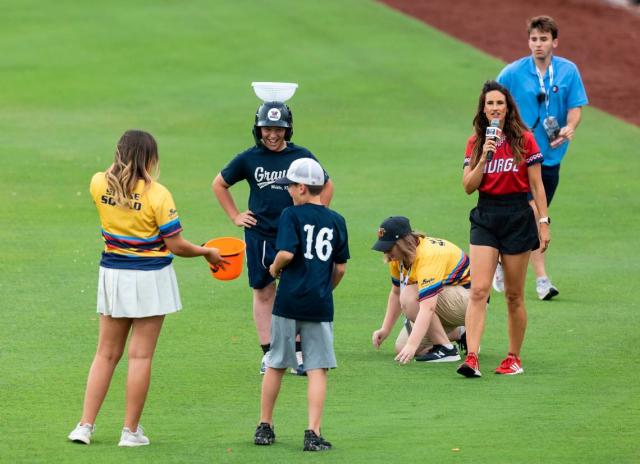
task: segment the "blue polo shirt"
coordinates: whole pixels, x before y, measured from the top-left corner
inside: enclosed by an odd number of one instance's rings
[[[542,122],[547,116],[547,110],[544,101],[540,104],[536,98],[541,91],[539,79],[537,74],[533,57],[529,56],[518,60],[506,66],[496,79],[510,91],[517,104],[522,118],[530,128],[539,120],[534,130],[534,135],[544,157],[543,166],[554,166],[560,164],[569,146],[569,142],[564,143],[553,150],[550,146],[548,138],[544,130]],[[560,57],[552,56],[551,63],[553,67],[553,82],[550,86],[550,74],[548,69],[544,77],[544,83],[545,89],[549,96],[549,103],[548,114],[555,117],[562,128],[567,124],[567,114],[570,109],[587,105],[588,101],[585,89],[578,68],[573,62]]]
[[[288,141],[287,147],[279,152],[272,151],[261,145],[252,147],[234,157],[221,172],[221,176],[228,185],[233,185],[239,181],[247,180],[250,189],[248,207],[254,214],[257,220],[257,225],[245,229],[245,233],[258,236],[263,239],[275,239],[277,234],[277,223],[282,211],[293,204],[286,187],[275,183],[276,179],[285,176],[289,166],[293,161],[299,158],[317,158],[307,149]],[[324,176],[328,179],[326,172]]]
[[[276,243],[277,249],[291,252],[294,256],[292,260],[282,271],[274,303],[273,314],[279,316],[292,319],[319,322],[332,322],[334,314],[332,280],[334,263],[345,263],[350,257],[346,224],[344,218],[339,214],[325,206],[312,204],[304,204],[287,208],[283,211],[278,224],[278,233]]]

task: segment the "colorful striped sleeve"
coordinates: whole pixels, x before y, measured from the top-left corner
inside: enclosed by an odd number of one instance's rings
[[[176,234],[181,232],[183,230],[180,222],[178,217],[165,224],[159,226],[160,234],[161,238],[170,237]]]

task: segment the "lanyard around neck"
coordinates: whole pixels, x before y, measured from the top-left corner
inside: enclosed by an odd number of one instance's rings
[[[403,263],[401,259],[399,264],[400,276],[401,289],[405,288],[408,284],[409,278],[411,271],[411,269],[412,265],[407,268],[405,268]]]
[[[550,62],[548,69],[549,75],[549,91],[546,90],[544,82],[544,78],[537,66],[535,67],[536,73],[538,77],[540,88],[540,92],[544,95],[545,99],[545,108],[548,115],[549,101],[549,95],[552,90],[553,86],[554,73],[553,66]]]

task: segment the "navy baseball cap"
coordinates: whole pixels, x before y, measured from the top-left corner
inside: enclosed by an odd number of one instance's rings
[[[412,229],[408,218],[401,216],[392,216],[383,221],[378,230],[378,239],[372,247],[373,250],[383,252],[388,252],[398,240],[408,235],[412,232]]]

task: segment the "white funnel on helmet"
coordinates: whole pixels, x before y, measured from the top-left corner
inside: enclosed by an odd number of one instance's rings
[[[252,86],[256,95],[264,102],[269,102],[274,101],[285,102],[291,98],[294,95],[298,85],[297,83],[264,82],[252,82]]]

